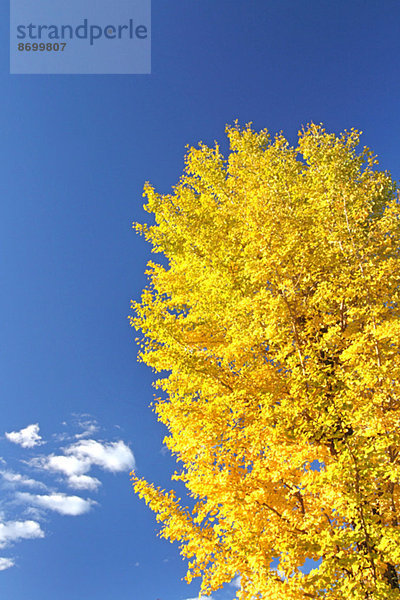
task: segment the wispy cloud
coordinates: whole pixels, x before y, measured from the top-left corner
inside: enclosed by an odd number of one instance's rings
[[[87,474],[94,465],[107,471],[114,472],[128,471],[134,468],[135,462],[133,454],[129,447],[122,441],[107,443],[102,443],[91,439],[89,440],[81,440],[63,449],[65,454],[59,455],[53,454],[43,457],[38,457],[31,460],[29,464],[36,467],[49,471],[57,472],[61,473],[67,477],[67,482],[70,487],[77,489],[95,490],[102,484],[98,479]]]
[[[93,506],[97,504],[93,499],[84,499],[78,496],[69,496],[63,493],[55,493],[44,495],[31,494],[26,492],[21,492],[17,494],[17,498],[26,503],[47,510],[58,512],[59,514],[71,516],[78,516],[88,512],[91,508]]]
[[[134,457],[129,447],[122,441],[107,443],[103,443],[93,440],[83,440],[71,446],[65,450],[66,454],[74,457],[83,462],[88,461],[91,465],[95,465],[112,472],[118,472],[126,470],[130,470],[135,467]]]
[[[14,566],[15,565],[15,561],[13,559],[0,557],[0,571],[2,571]]]
[[[197,596],[193,598],[188,598],[184,600],[213,600],[213,597],[211,596],[206,596],[200,595],[202,596]]]
[[[18,485],[30,487],[36,487],[44,489],[46,488],[45,484],[34,479],[25,476],[19,473],[16,473],[10,470],[0,470],[0,475],[6,482],[16,486]]]
[[[241,577],[242,576],[238,575],[230,582],[230,585],[237,589],[240,589],[241,585]]]
[[[11,543],[25,539],[41,538],[45,536],[38,522],[31,520],[24,521],[11,521],[0,523],[0,549]]]
[[[43,469],[43,470],[59,472],[69,477],[76,475],[80,475],[86,472],[90,467],[76,457],[72,456],[58,455],[53,454],[43,457],[38,457],[31,460],[28,464]]]
[[[96,420],[91,418],[87,419],[82,419],[78,421],[78,426],[84,430],[80,433],[75,435],[75,439],[80,439],[90,437],[94,435],[99,429],[99,426]]]
[[[95,491],[101,486],[101,481],[94,477],[82,474],[83,475],[71,475],[68,479],[68,483],[72,488],[77,489]]]
[[[39,434],[39,426],[37,422],[36,424],[32,424],[18,431],[6,432],[5,435],[8,440],[25,448],[31,448],[35,446],[39,445],[43,443],[41,436]]]
[[[74,421],[71,427],[61,435],[52,434],[47,442],[43,441],[39,431],[39,423],[33,423],[18,431],[7,431],[0,442],[5,444],[7,461],[0,457],[0,479],[1,487],[5,492],[2,501],[0,515],[0,549],[25,539],[43,538],[45,534],[39,524],[43,518],[50,519],[51,512],[66,516],[78,516],[87,513],[98,504],[93,498],[81,496],[82,490],[86,490],[85,496],[95,491],[102,485],[100,472],[118,473],[131,471],[135,464],[134,456],[128,445],[121,440],[111,442],[93,439],[94,434],[101,429],[95,419],[89,415],[73,415]],[[29,456],[23,460],[9,453],[14,450],[8,442],[30,449]],[[16,560],[12,557],[0,557],[0,571],[13,567]],[[37,450],[45,443],[53,450],[45,454]],[[71,488],[71,493],[66,492],[66,484]],[[95,477],[91,470],[96,470]],[[32,475],[35,468],[36,475]]]

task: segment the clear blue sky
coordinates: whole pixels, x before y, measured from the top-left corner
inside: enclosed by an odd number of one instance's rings
[[[27,76],[9,75],[8,6],[3,0],[0,9],[1,236],[1,316],[0,545],[0,595],[10,600],[181,600],[198,595],[198,585],[181,582],[186,570],[176,547],[156,537],[155,518],[131,490],[128,465],[133,452],[138,472],[166,488],[175,463],[161,451],[165,432],[148,406],[152,399],[151,371],[136,362],[136,345],[127,318],[131,298],[138,299],[145,282],[143,273],[150,251],[131,229],[131,222],[144,219],[141,194],[144,182],[149,179],[159,191],[168,192],[182,172],[185,145],[224,139],[225,123],[253,121],[255,128],[282,130],[294,143],[299,126],[313,120],[336,132],[355,126],[364,132],[362,141],[379,155],[381,166],[400,179],[400,6],[397,0],[152,0],[152,74],[144,76]],[[233,586],[212,596],[226,600],[235,594]]]

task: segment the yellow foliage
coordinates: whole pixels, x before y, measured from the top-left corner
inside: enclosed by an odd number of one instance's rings
[[[299,132],[298,147],[292,147],[281,134],[272,139],[266,130],[258,132],[235,125],[226,129],[230,145],[228,157],[202,143],[187,152],[184,174],[172,194],[160,195],[146,183],[147,211],[154,214],[155,225],[135,225],[168,264],[148,263],[149,284],[140,303],[133,302],[132,325],[143,333],[139,358],[164,376],[156,384],[163,393],[154,410],[170,432],[165,442],[183,467],[176,475],[197,502],[192,512],[174,497],[133,476],[134,486],[163,524],[162,536],[180,542],[182,554],[189,559],[188,581],[201,575],[201,592],[207,595],[240,574],[239,599],[304,600],[311,598],[392,600],[400,598],[397,574],[400,562],[399,493],[400,406],[399,401],[400,361],[399,282],[400,215],[399,190],[388,173],[376,170],[376,159],[367,147],[358,152],[359,132],[353,129],[337,136],[314,124]],[[322,561],[319,567],[304,575],[301,568],[306,558]],[[279,559],[278,568],[270,568],[273,560]]]

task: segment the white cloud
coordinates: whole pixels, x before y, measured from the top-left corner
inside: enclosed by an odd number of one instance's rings
[[[61,433],[53,433],[51,437],[56,442],[60,442],[60,443],[71,440],[72,439],[71,435],[65,432]]]
[[[206,596],[200,595],[202,596],[197,596],[193,598],[188,598],[185,600],[213,600],[213,597],[211,596]]]
[[[7,522],[7,514],[0,511],[0,549],[25,539],[43,538],[45,534],[39,523],[52,512],[67,516],[78,516],[89,512],[98,503],[92,499],[84,496],[96,491],[102,484],[99,472],[104,471],[114,473],[130,471],[135,465],[134,455],[128,445],[121,440],[113,442],[92,439],[100,428],[97,422],[89,415],[75,415],[78,419],[74,424],[75,431],[52,436],[53,453],[45,454],[35,448],[47,443],[41,437],[39,423],[33,423],[22,429],[4,433],[7,440],[24,448],[33,449],[25,460],[21,461],[25,466],[13,470],[0,456],[0,487],[7,492],[4,505],[11,504],[13,511],[19,503],[19,515],[13,515],[15,520]],[[10,568],[15,564],[14,558],[0,557],[0,571]],[[40,479],[44,479],[45,484],[35,478],[26,467],[40,469],[42,477],[35,475]],[[47,486],[49,476],[52,476],[54,487]],[[96,468],[98,478],[91,475]],[[65,488],[65,483],[72,489],[68,492]],[[64,485],[60,488],[61,480]]]
[[[9,470],[0,470],[0,474],[6,482],[16,485],[21,485],[31,487],[47,488],[44,483],[40,482]]]
[[[230,582],[230,585],[237,589],[240,589],[241,585],[241,577],[242,576],[238,575]]]
[[[63,493],[54,493],[46,495],[38,495],[22,492],[17,495],[19,499],[33,505],[47,510],[51,510],[63,515],[76,516],[86,513],[90,510],[92,506],[97,504],[96,502],[90,499],[84,499],[78,496],[69,496]]]
[[[13,559],[0,557],[0,571],[5,570],[15,565],[15,563]]]
[[[71,475],[68,479],[68,483],[72,488],[79,489],[83,489],[95,491],[101,486],[101,482],[97,478],[86,475]]]
[[[46,457],[32,459],[29,463],[31,466],[35,466],[45,470],[59,472],[65,475],[69,486],[75,489],[81,489],[96,490],[102,483],[96,478],[84,474],[92,467],[90,460],[86,459],[78,458],[74,456],[56,455],[51,455]]]
[[[27,464],[49,471],[58,472],[66,476],[69,486],[76,489],[82,489],[95,490],[102,484],[98,479],[87,474],[93,466],[97,466],[105,470],[113,472],[129,471],[134,467],[135,463],[133,454],[129,447],[122,441],[107,443],[103,443],[90,439],[88,440],[80,440],[64,449],[64,455],[57,455],[53,454],[43,457],[32,458]]]
[[[39,434],[39,426],[37,422],[36,424],[32,424],[18,431],[6,432],[5,434],[8,440],[12,442],[20,445],[24,448],[31,448],[35,446],[43,443],[40,435]]]
[[[75,456],[55,455],[51,455],[41,460],[41,465],[44,469],[61,472],[68,477],[76,475],[82,475],[90,469],[90,461],[85,461]]]
[[[10,543],[24,539],[40,538],[44,537],[44,533],[37,522],[30,520],[24,521],[11,521],[3,523],[0,523],[0,548],[4,547]]]
[[[103,443],[93,440],[83,440],[72,445],[65,450],[65,454],[75,457],[83,462],[88,462],[92,465],[95,465],[112,472],[117,472],[127,470],[131,470],[135,465],[134,457],[132,452],[128,446],[122,441],[107,443]]]
[[[92,436],[93,435],[99,430],[99,426],[95,420],[90,420],[82,421],[84,420],[78,422],[78,425],[84,430],[80,433],[75,435],[75,439],[80,439]]]
[[[27,506],[24,510],[23,515],[24,513],[24,517],[28,517],[39,522],[44,520],[45,517],[44,510],[34,506]],[[15,499],[18,501],[18,498]]]

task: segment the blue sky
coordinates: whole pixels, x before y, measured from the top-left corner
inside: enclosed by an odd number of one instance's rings
[[[1,313],[0,548],[0,589],[7,600],[183,600],[198,595],[198,582],[188,585],[180,580],[187,571],[176,546],[156,537],[155,518],[133,493],[128,474],[135,461],[138,473],[166,488],[175,463],[162,449],[163,429],[148,406],[153,396],[151,371],[136,362],[137,350],[128,320],[131,298],[138,299],[145,282],[143,273],[150,249],[131,229],[132,221],[145,219],[141,191],[146,180],[166,194],[182,173],[185,145],[224,139],[225,124],[237,119],[274,132],[281,130],[295,143],[298,128],[313,120],[336,132],[355,127],[365,132],[361,140],[378,154],[381,166],[400,179],[400,6],[397,0],[186,0],[152,1],[152,75],[9,75],[8,4],[2,1],[0,19],[1,233]],[[227,586],[212,598],[226,600],[234,596],[234,586]]]

